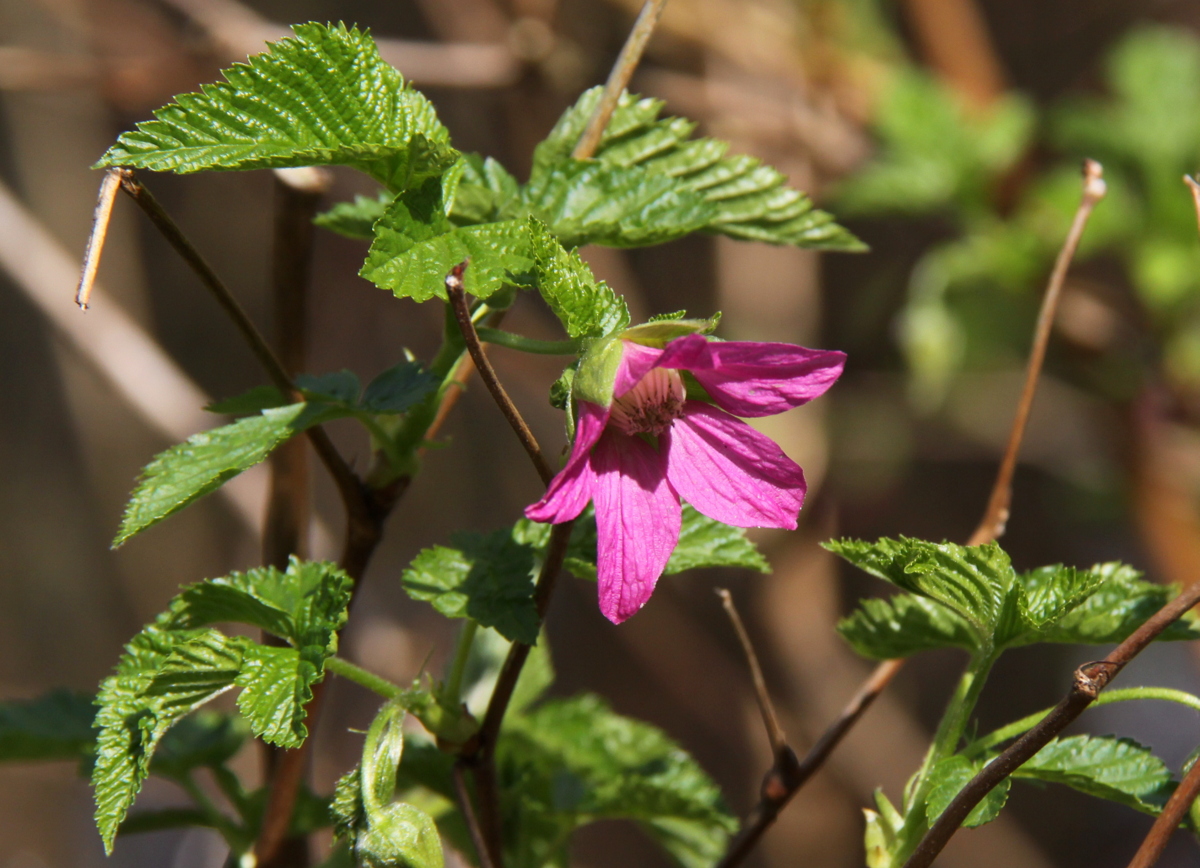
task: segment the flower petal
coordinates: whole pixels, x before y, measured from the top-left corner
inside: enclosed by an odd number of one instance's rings
[[[846,354],[836,351],[813,350],[785,343],[709,341],[699,334],[676,339],[668,345],[656,366],[690,370],[717,405],[737,416],[750,417],[773,415],[803,404],[823,394],[842,373]]]
[[[701,513],[720,522],[741,527],[771,527],[795,529],[797,516],[804,499],[806,485],[801,468],[783,453],[777,444],[745,423],[704,402],[689,401],[684,404],[684,412],[660,438],[660,447],[666,450],[668,479],[678,494]]]
[[[589,461],[591,452],[604,430],[610,411],[594,403],[579,401],[576,434],[571,453],[565,466],[553,479],[542,499],[525,509],[526,518],[539,522],[560,523],[577,517],[592,497],[595,474]]]
[[[593,489],[597,526],[597,557],[599,604],[602,612],[612,623],[620,623],[636,612],[648,600],[679,538],[681,523],[681,510],[679,499],[666,479],[663,456],[642,439],[610,430],[594,449],[592,463],[596,475]]]
[[[622,357],[613,384],[613,398],[619,398],[632,388],[652,369],[658,365],[659,359],[664,355],[664,350],[647,346],[630,341],[622,341],[623,345]]]

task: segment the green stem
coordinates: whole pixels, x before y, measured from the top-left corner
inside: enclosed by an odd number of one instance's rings
[[[927,820],[925,806],[931,786],[931,771],[941,761],[953,755],[964,734],[996,656],[991,654],[973,657],[960,680],[954,694],[951,698],[920,769],[906,792],[903,804],[905,820],[892,855],[894,864],[903,864],[927,830]]]
[[[463,625],[458,638],[454,657],[442,693],[441,701],[445,708],[458,709],[461,703],[461,688],[464,674],[478,626],[477,622],[472,619],[468,618]]]
[[[325,665],[327,669],[370,690],[387,699],[394,699],[403,695],[403,689],[389,680],[368,671],[340,657],[332,657],[327,659]]]
[[[1094,708],[1113,703],[1137,700],[1158,700],[1174,702],[1200,712],[1200,698],[1181,690],[1158,687],[1134,687],[1103,692],[1092,702],[1090,707]],[[1031,729],[1053,709],[1045,709],[1013,722],[993,732],[974,741],[963,750],[963,755],[971,758],[975,758],[1003,742],[1021,735]]]
[[[182,787],[200,810],[220,833],[232,850],[239,853],[247,851],[252,843],[245,831],[218,809],[202,790],[190,772],[182,776],[173,779]]]
[[[502,330],[485,327],[477,327],[476,331],[480,339],[487,343],[527,353],[551,355],[574,355],[579,353],[581,347],[579,340],[553,341],[545,341],[533,339]]]

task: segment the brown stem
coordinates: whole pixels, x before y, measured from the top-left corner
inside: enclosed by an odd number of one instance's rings
[[[591,159],[598,147],[604,131],[628,83],[642,56],[667,0],[646,0],[638,17],[611,71],[600,100],[597,105],[572,153],[572,157],[577,160]]]
[[[458,804],[465,820],[472,842],[478,855],[479,863],[479,868],[494,868],[487,843],[473,805],[465,773],[466,766],[460,762],[456,762],[453,768],[453,777]]]
[[[1034,340],[1028,361],[1024,386],[1006,448],[983,519],[967,544],[978,545],[993,541],[1003,534],[1009,515],[1012,491],[1012,481],[1017,459],[1036,390],[1065,277],[1093,208],[1105,196],[1106,188],[1100,164],[1092,160],[1084,160],[1082,198],[1064,244],[1053,268],[1036,325]]]
[[[306,367],[307,303],[314,227],[312,220],[329,185],[329,174],[319,169],[287,169],[274,172],[275,209],[271,277],[276,352],[289,379]],[[306,556],[310,506],[310,489],[306,442],[293,437],[274,450],[268,460],[271,476],[262,546],[263,562],[283,571],[292,555]],[[306,835],[288,835],[288,826],[307,764],[303,756],[288,758],[288,751],[263,743],[266,777],[271,787],[260,835],[255,848],[259,868],[298,868],[310,862]],[[313,701],[307,710],[308,727],[314,728],[320,705]],[[263,640],[266,644],[284,643],[264,633]]]
[[[1173,793],[1127,868],[1151,868],[1155,865],[1169,841],[1200,794],[1200,762],[1196,762]]]
[[[149,191],[136,180],[132,171],[120,168],[121,189],[134,200],[164,237],[184,260],[210,292],[235,325],[276,387],[288,394],[295,394],[295,388],[283,365],[252,321],[226,286]],[[325,432],[319,426],[309,429],[306,433],[319,457],[333,477],[349,514],[365,516],[369,509],[365,501],[360,481],[337,451]]]
[[[469,353],[481,378],[533,463],[544,484],[548,485],[555,474],[546,461],[536,439],[499,380],[485,353],[474,326],[463,286],[463,275],[469,260],[464,260],[453,268],[444,280],[448,299]]]
[[[94,210],[92,227],[85,250],[82,269],[75,300],[80,309],[86,311],[89,303],[105,242],[117,193],[122,181],[122,170],[113,168],[106,171],[99,191],[97,203]]]
[[[790,750],[768,691],[761,666],[751,640],[729,591],[720,587],[716,591],[729,618],[741,645],[749,666],[756,698],[772,750],[776,756],[786,749]]]
[[[1027,761],[1078,717],[1122,669],[1161,633],[1200,601],[1200,581],[1196,581],[1158,611],[1103,660],[1085,665],[1076,670],[1070,693],[1035,726],[987,765],[963,788],[925,835],[903,868],[928,868],[976,805],[1001,781]]]
[[[769,827],[774,823],[780,812],[825,762],[842,739],[853,727],[901,668],[904,660],[888,660],[880,663],[836,719],[826,730],[802,760],[798,760],[791,748],[785,745],[783,751],[777,751],[775,763],[764,778],[760,792],[760,800],[733,840],[716,868],[733,868],[743,862]]]

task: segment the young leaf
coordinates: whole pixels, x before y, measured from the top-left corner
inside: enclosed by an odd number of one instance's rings
[[[539,620],[533,598],[534,548],[514,539],[512,530],[504,529],[487,534],[461,533],[451,538],[456,548],[436,547],[423,550],[402,575],[402,584],[411,598],[429,602],[444,616],[454,618],[469,617],[486,627],[492,627],[510,640],[533,644],[537,639]]]
[[[313,695],[312,685],[323,678],[325,653],[312,645],[301,649],[260,645],[246,640],[241,641],[243,656],[235,684],[242,689],[237,701],[238,709],[245,717],[255,734],[266,742],[287,748],[298,748],[309,735],[305,725],[306,707]]]
[[[511,274],[522,274],[530,268],[528,232],[524,221],[518,219],[461,227],[454,224],[447,214],[459,176],[448,172],[442,179],[434,178],[398,197],[374,226],[374,239],[360,275],[381,288],[390,290],[398,297],[424,301],[434,297],[445,298],[444,278],[453,267],[467,258],[471,265],[464,274],[464,289],[478,298],[485,299],[501,289]]]
[[[983,762],[973,762],[960,754],[941,760],[930,772],[931,788],[926,805],[927,821],[931,826],[945,810],[962,789],[982,768]],[[1011,785],[1011,778],[1006,778],[990,791],[961,824],[967,828],[978,827],[994,820],[1005,805]]]
[[[530,247],[538,289],[559,320],[570,337],[601,337],[627,327],[630,323],[630,317],[625,301],[603,282],[597,282],[588,267],[576,252],[569,252],[555,239],[541,222],[531,218],[529,225]]]
[[[182,173],[216,169],[246,169],[341,164],[366,172],[390,189],[398,192],[425,178],[441,175],[458,157],[449,144],[449,135],[426,98],[405,84],[400,73],[383,61],[370,35],[353,28],[310,23],[293,27],[295,36],[272,44],[269,51],[223,71],[226,81],[203,86],[200,93],[182,94],[135,130],[122,135],[97,166],[124,166]]]
[[[337,409],[298,402],[284,407],[263,410],[262,414],[243,419],[226,426],[199,433],[159,454],[144,470],[126,508],[121,527],[113,543],[115,549],[133,536],[180,510],[265,458],[285,440],[313,425],[346,413]]]
[[[912,594],[901,593],[888,598],[866,598],[861,600],[858,609],[838,623],[837,630],[859,655],[880,660],[907,657],[924,650],[943,647],[957,647],[973,651],[976,639],[966,622],[946,607],[930,599]]]
[[[374,198],[356,195],[353,201],[339,203],[329,210],[319,214],[313,220],[314,224],[353,239],[370,241],[373,237],[372,226],[383,215],[394,198],[394,194],[387,190],[380,190]]]
[[[1104,583],[1107,575],[1101,569],[1082,570],[1056,565],[1027,573],[1018,579],[1022,592],[1019,603],[1023,619],[1041,634],[1094,594]]]
[[[91,697],[63,689],[58,689],[33,700],[0,702],[0,762],[82,759],[90,755],[96,735],[93,725],[95,708]]]
[[[1056,739],[1048,744],[1014,773],[1013,777],[1063,784],[1085,793],[1129,806],[1147,813],[1158,814],[1174,789],[1171,772],[1164,763],[1147,748],[1130,739],[1080,735]]]
[[[527,211],[541,218],[568,247],[592,242],[627,247],[659,243],[700,229],[737,238],[828,249],[860,250],[861,243],[811,204],[805,195],[786,186],[784,175],[748,156],[726,157],[727,144],[711,139],[690,140],[694,124],[679,118],[658,119],[662,102],[623,94],[592,161],[575,161],[569,156],[600,96],[600,87],[585,92],[536,151],[530,181],[522,193]]]
[[[451,220],[460,225],[466,225],[502,221],[522,216],[520,205],[520,186],[514,177],[499,163],[491,157],[484,159],[476,154],[463,154],[463,172],[455,194],[450,212]]]
[[[969,547],[948,543],[937,544],[900,536],[896,540],[884,538],[873,543],[851,540],[830,541],[824,546],[867,572],[910,592],[929,598],[947,607],[969,624],[976,636],[977,647],[992,646],[994,635],[1008,613],[1009,592],[1015,581],[1015,575],[1008,557],[997,544]]]

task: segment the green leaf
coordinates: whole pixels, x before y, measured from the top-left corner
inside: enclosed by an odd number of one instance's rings
[[[854,613],[838,622],[837,630],[859,655],[880,660],[907,657],[919,652],[944,647],[956,647],[974,650],[975,639],[967,623],[947,608],[930,599],[912,594],[900,593],[888,599],[863,598]]]
[[[337,838],[353,841],[357,829],[365,823],[366,816],[362,796],[361,768],[357,765],[337,780],[330,806],[330,810],[334,823],[334,833]]]
[[[404,413],[438,389],[439,379],[417,362],[409,361],[394,366],[382,372],[369,383],[363,393],[359,405],[368,412],[382,414]]]
[[[806,195],[785,186],[784,175],[748,156],[726,157],[728,144],[710,139],[690,140],[693,123],[679,118],[658,119],[662,102],[623,94],[591,161],[576,161],[570,155],[603,90],[598,87],[585,92],[536,151],[530,181],[523,191],[525,209],[545,222],[567,247],[596,242],[619,247],[660,243],[700,229],[742,239],[827,249],[860,250],[863,245],[822,211],[815,210]]]
[[[243,719],[235,715],[203,709],[182,719],[168,730],[159,743],[153,757],[150,769],[153,774],[181,780],[193,769],[201,767],[215,768],[227,762],[238,752],[249,733],[249,727]]]
[[[282,407],[289,403],[289,399],[275,386],[259,385],[240,395],[211,403],[204,408],[208,412],[235,416],[256,415],[267,409]]]
[[[464,275],[464,289],[478,298],[485,299],[500,290],[513,274],[522,274],[530,268],[528,231],[525,222],[519,219],[461,227],[454,224],[447,213],[458,180],[449,173],[440,180],[434,179],[398,197],[374,226],[374,239],[360,275],[381,288],[390,290],[398,297],[424,301],[434,297],[445,298],[444,278],[454,266],[469,258],[470,264]]]
[[[328,403],[355,405],[362,387],[355,372],[344,370],[320,375],[300,374],[295,378],[295,383],[308,399]]]
[[[936,764],[930,773],[931,788],[926,804],[927,822],[932,825],[964,787],[983,767],[983,762],[973,762],[960,754],[942,760]],[[1011,778],[1005,778],[993,788],[965,819],[962,825],[967,828],[978,827],[994,820],[1005,805],[1011,785]]]
[[[295,36],[272,44],[269,51],[223,71],[226,81],[203,86],[200,93],[182,94],[135,130],[122,135],[97,166],[124,166],[182,173],[216,169],[247,169],[336,164],[348,165],[365,172],[396,192],[424,179],[442,174],[458,157],[449,144],[449,135],[426,98],[406,85],[400,73],[383,61],[370,35],[353,28],[310,23],[293,27]]]
[[[373,237],[372,225],[382,216],[395,197],[389,190],[380,190],[374,198],[356,195],[353,201],[339,203],[329,210],[316,215],[313,221],[316,225],[353,239],[370,241]]]
[[[588,267],[578,255],[563,248],[540,221],[530,219],[530,247],[538,290],[559,319],[570,338],[601,337],[628,327],[630,323],[630,317],[625,301],[603,282],[597,282]]]
[[[720,853],[737,823],[724,809],[717,787],[687,754],[655,727],[615,715],[598,697],[586,695],[567,700],[553,700],[510,722],[498,747],[497,762],[501,781],[506,854],[514,865],[542,865],[558,858],[571,830],[582,824],[602,819],[626,818],[644,824],[685,865],[696,865],[695,854]]]
[[[532,644],[536,642],[540,621],[533,598],[534,548],[514,539],[512,530],[505,529],[486,534],[458,533],[452,539],[456,548],[436,547],[423,550],[402,575],[402,584],[411,598],[431,603],[442,615],[453,618],[469,617],[484,626],[493,628],[511,640]]]
[[[1024,619],[1042,633],[1093,595],[1105,583],[1106,575],[1102,570],[1082,570],[1056,565],[1035,570],[1018,578],[1023,591],[1020,598],[1021,613]]]
[[[867,572],[910,592],[929,598],[947,607],[970,625],[977,639],[977,647],[993,645],[993,637],[1007,613],[1005,605],[1015,581],[1015,575],[1008,557],[997,544],[969,547],[948,543],[937,544],[900,536],[897,540],[884,538],[872,543],[853,540],[831,541],[822,545]]]
[[[260,645],[246,641],[236,684],[243,689],[237,700],[239,710],[246,718],[255,734],[267,742],[287,748],[300,747],[309,733],[304,723],[307,703],[313,698],[312,685],[323,677],[325,654],[311,646],[301,649]]]
[[[160,453],[143,471],[124,513],[121,527],[113,543],[115,549],[133,536],[182,509],[252,466],[262,461],[276,448],[295,434],[346,412],[317,405],[298,403],[283,407],[263,410],[261,415],[249,417],[225,426],[194,435],[185,442]]]
[[[197,827],[217,828],[217,823],[202,811],[189,808],[169,808],[138,813],[128,817],[122,822],[118,830],[118,837],[167,830]]]
[[[1171,772],[1166,765],[1147,748],[1130,739],[1083,735],[1052,740],[1012,775],[1017,778],[1063,784],[1090,795],[1120,803],[1147,813],[1158,814],[1174,789]]]
[[[464,672],[461,691],[464,704],[475,718],[481,720],[485,713],[497,680],[512,643],[494,630],[484,628],[477,631]],[[537,643],[531,647],[507,708],[506,721],[523,713],[543,696],[555,679],[547,637],[543,633],[538,636]]]
[[[465,154],[463,170],[449,215],[455,223],[461,225],[496,222],[522,216],[520,208],[520,184],[497,161],[490,157],[484,159],[476,154]]]
[[[684,504],[680,539],[664,570],[664,575],[672,575],[691,569],[703,567],[735,567],[755,570],[764,573],[770,572],[770,567],[753,543],[747,539],[745,529],[730,526],[704,516],[688,504]]]
[[[0,702],[0,762],[62,760],[81,760],[90,755],[96,735],[93,725],[96,711],[91,697],[63,689],[58,689],[32,700]]]

